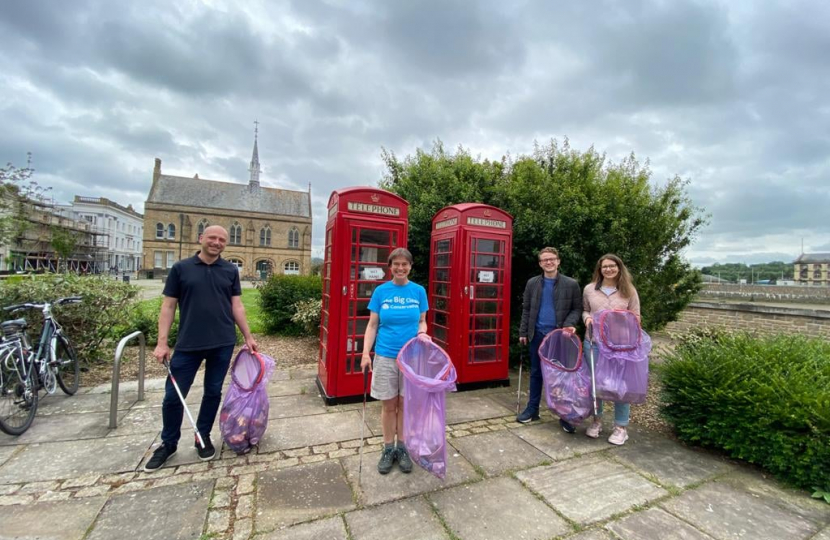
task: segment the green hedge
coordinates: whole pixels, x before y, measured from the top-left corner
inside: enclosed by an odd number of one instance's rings
[[[28,276],[22,279],[6,280],[0,286],[0,306],[26,302],[53,301],[61,297],[83,296],[83,303],[66,305],[53,309],[56,317],[75,347],[81,361],[91,363],[113,360],[114,346],[109,347],[110,342],[124,336],[120,333],[129,319],[137,301],[138,288],[110,278],[94,276],[82,276],[69,274],[48,274]],[[30,336],[36,341],[41,328],[41,313],[29,310],[16,315],[25,317],[30,325]],[[4,319],[11,318],[10,314],[2,313]]]
[[[683,337],[674,352],[659,369],[663,384],[663,414],[674,426],[679,437],[686,442],[724,450],[732,457],[760,465],[781,479],[805,489],[830,487],[830,342],[793,336],[754,337],[745,333],[703,332]]]
[[[291,320],[297,309],[295,304],[309,300],[319,300],[321,296],[322,281],[320,276],[272,275],[260,289],[260,304],[266,332],[270,334],[291,335],[291,336],[310,335],[307,327]]]

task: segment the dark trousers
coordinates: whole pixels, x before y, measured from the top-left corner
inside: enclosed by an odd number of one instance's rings
[[[228,370],[234,345],[195,351],[175,351],[170,361],[171,371],[184,397],[188,394],[203,359],[206,364],[204,380],[204,392],[196,423],[198,431],[204,436],[210,435],[221,401],[223,383]],[[171,381],[168,376],[162,407],[163,426],[161,439],[166,445],[176,447],[180,438],[184,410],[181,402]]]
[[[534,412],[538,412],[542,393],[543,379],[540,361],[538,352],[545,335],[541,332],[536,331],[533,338],[529,344],[529,348],[530,362],[531,366],[530,371],[529,396],[526,408]]]

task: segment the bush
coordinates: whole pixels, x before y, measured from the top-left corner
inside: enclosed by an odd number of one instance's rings
[[[104,351],[106,341],[122,338],[119,333],[128,321],[137,301],[138,288],[118,281],[97,276],[82,276],[71,274],[46,274],[28,277],[23,280],[3,283],[0,287],[0,307],[16,303],[52,301],[63,297],[74,296],[83,296],[83,303],[55,307],[54,312],[57,319],[72,342],[81,361],[92,363],[108,360],[115,351]],[[36,311],[22,314],[30,324],[30,336],[36,338],[41,328],[41,316]]]
[[[686,442],[725,450],[730,456],[760,465],[781,479],[805,489],[830,485],[830,351],[830,344],[822,340],[793,336],[755,337],[744,333],[712,332],[702,331],[683,340],[660,368],[663,385],[663,415],[674,424],[679,437]]]
[[[123,329],[122,334],[126,335],[137,330],[142,332],[145,336],[147,345],[156,346],[158,338],[158,319],[160,312],[162,302],[162,298],[161,298],[146,301],[139,303],[132,313],[128,325]],[[168,342],[172,346],[175,342],[178,334],[179,314],[177,309],[169,334]]]
[[[260,304],[266,333],[297,336],[304,335],[308,332],[301,323],[292,322],[292,318],[295,312],[295,305],[299,302],[310,300],[317,300],[321,298],[322,281],[320,276],[306,276],[272,275],[260,289]]]
[[[307,300],[299,302],[294,305],[295,312],[291,319],[292,322],[303,327],[305,336],[314,336],[318,335],[321,318],[322,298],[315,300]]]

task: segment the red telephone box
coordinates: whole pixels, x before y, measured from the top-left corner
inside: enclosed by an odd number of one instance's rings
[[[428,325],[432,339],[447,350],[457,370],[459,383],[477,383],[491,381],[508,384],[510,313],[510,289],[513,217],[496,207],[475,203],[465,203],[447,207],[438,212],[432,220]]]
[[[407,246],[408,214],[408,203],[397,195],[371,187],[351,187],[332,192],[328,205],[328,220],[326,226],[324,260],[322,271],[323,284],[317,383],[319,390],[328,404],[350,400],[345,398],[362,395],[363,385],[360,363],[363,347],[363,338],[370,314],[368,306],[372,293],[377,286],[391,279],[387,259],[393,249]]]

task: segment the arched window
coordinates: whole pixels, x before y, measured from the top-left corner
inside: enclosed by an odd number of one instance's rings
[[[209,222],[205,219],[201,219],[197,226],[197,242],[201,236],[204,232],[205,229],[210,226]]]
[[[814,269],[813,276],[814,279],[821,279],[821,270],[820,265],[816,265]]]
[[[156,238],[158,239],[162,239],[164,238],[165,228],[163,224],[161,223],[157,223],[156,228]]]
[[[167,229],[167,238],[170,239],[175,239],[176,229],[175,225],[171,223],[169,223]]]
[[[260,230],[260,241],[259,246],[271,246],[271,228],[267,225]]]
[[[288,237],[288,248],[299,248],[299,232],[296,227],[289,230]]]
[[[284,274],[289,275],[299,275],[300,269],[299,263],[295,261],[289,261],[284,264]]]
[[[228,261],[229,262],[236,266],[238,271],[241,272],[243,268],[243,261],[237,258],[229,258]]]
[[[803,266],[800,270],[799,274],[801,279],[805,279],[806,280],[808,276],[808,270],[806,266]]]
[[[242,227],[238,222],[234,222],[231,226],[229,231],[230,235],[229,243],[233,245],[238,245],[242,243]]]

